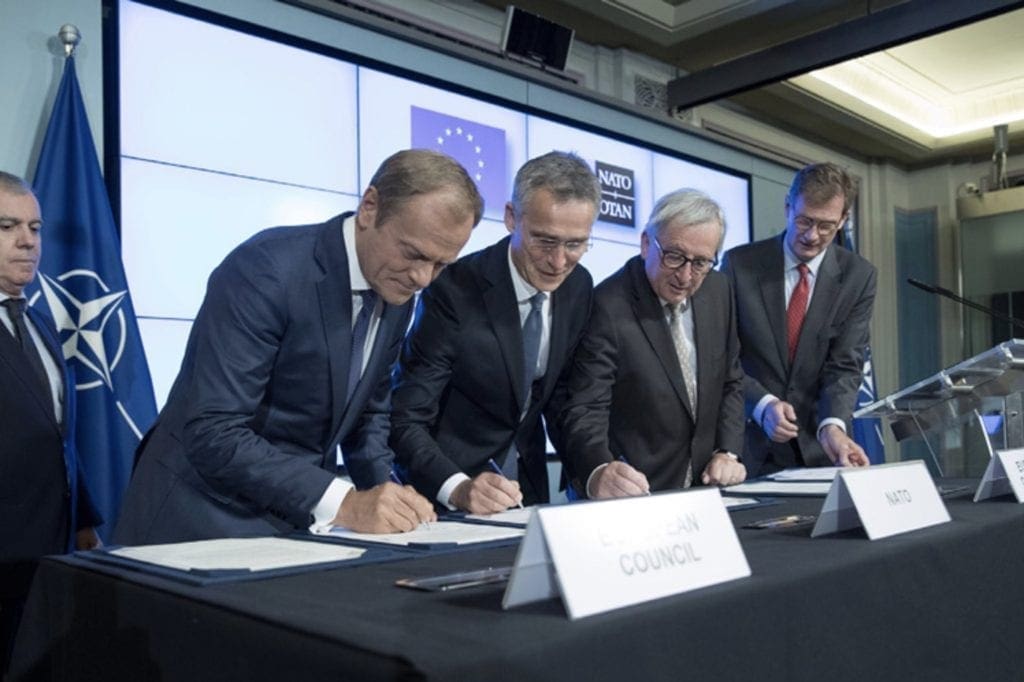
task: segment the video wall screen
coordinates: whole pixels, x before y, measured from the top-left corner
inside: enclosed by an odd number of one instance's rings
[[[680,157],[628,136],[628,131],[595,132],[591,127],[570,125],[572,110],[545,116],[519,106],[466,95],[358,63],[358,59],[314,52],[140,2],[123,0],[119,3],[121,192],[122,254],[159,405],[163,403],[178,371],[191,325],[203,298],[209,273],[235,245],[266,227],[322,221],[356,207],[361,192],[381,161],[399,149],[414,147],[434,148],[458,159],[476,180],[486,203],[485,215],[463,252],[477,251],[508,234],[502,219],[516,170],[528,159],[553,150],[573,151],[589,162],[603,185],[602,211],[594,230],[594,247],[581,261],[599,282],[638,252],[641,232],[656,198],[673,189],[692,186],[706,191],[724,207],[727,220],[726,248],[750,241],[749,177]]]

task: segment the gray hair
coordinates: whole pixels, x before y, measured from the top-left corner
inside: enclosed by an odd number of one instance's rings
[[[580,200],[592,204],[597,212],[601,198],[601,189],[597,177],[582,158],[571,152],[553,151],[528,161],[522,166],[516,174],[511,202],[516,216],[521,216],[523,206],[528,202],[535,191],[546,190],[551,193],[557,203],[573,200]]]
[[[0,170],[0,190],[9,194],[19,196],[27,194],[34,194],[30,185],[23,179],[16,175]]]
[[[702,191],[690,188],[682,188],[664,195],[656,203],[644,230],[650,239],[659,237],[663,229],[670,223],[681,222],[685,227],[711,222],[719,223],[720,235],[716,252],[720,251],[724,241],[726,224],[724,213],[718,204]]]

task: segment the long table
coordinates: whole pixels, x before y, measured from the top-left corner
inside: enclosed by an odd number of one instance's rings
[[[95,680],[440,680],[447,682],[517,680],[832,680],[1024,680],[1024,507],[1006,498],[973,504],[969,494],[946,500],[953,522],[873,542],[859,530],[811,540],[810,526],[768,530],[742,529],[743,523],[783,514],[817,513],[822,499],[788,499],[778,505],[731,513],[753,573],[748,578],[571,622],[559,601],[553,600],[503,612],[501,585],[446,593],[423,593],[395,587],[395,580],[513,563],[515,548],[479,550],[254,581],[196,587],[71,556],[43,560],[37,574],[15,650],[12,679]]]

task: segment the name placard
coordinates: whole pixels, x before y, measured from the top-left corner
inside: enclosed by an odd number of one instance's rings
[[[918,460],[860,468],[843,469],[837,475],[824,502],[811,537],[863,526],[870,540],[874,540],[950,521],[948,512],[923,461]]]
[[[1019,503],[1024,502],[1024,447],[1006,450],[998,450],[990,460],[974,497],[974,502],[1008,494],[1012,492]]]
[[[529,522],[503,601],[503,609],[561,595],[570,620],[751,575],[749,566],[717,487],[656,495],[539,508]]]

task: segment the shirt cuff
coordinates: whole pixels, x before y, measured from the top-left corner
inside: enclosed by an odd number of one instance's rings
[[[846,434],[846,425],[844,421],[837,418],[830,417],[824,420],[820,423],[815,436],[820,440],[820,436],[822,429],[829,425],[834,425],[840,428]]]
[[[756,405],[753,411],[752,416],[755,422],[759,426],[763,426],[763,414],[768,405],[780,399],[771,394],[767,394],[761,398]]]
[[[338,513],[343,499],[355,487],[352,483],[340,478],[335,478],[330,484],[311,513],[313,521],[309,528],[310,532],[317,534],[321,534],[329,532]]]
[[[444,483],[439,490],[436,497],[437,501],[452,511],[456,511],[458,509],[450,503],[450,498],[456,487],[465,481],[470,480],[469,476],[462,472],[459,472],[449,477]]]
[[[586,483],[584,492],[588,498],[592,499],[590,485],[595,475],[604,468],[609,465],[606,463],[600,465],[594,469],[588,477]]]

